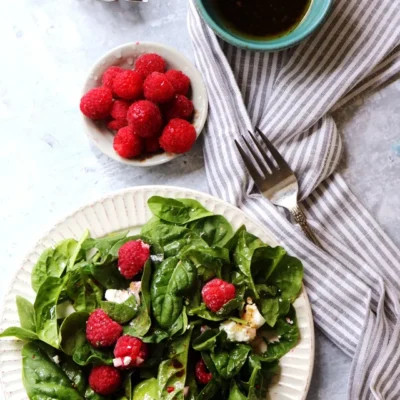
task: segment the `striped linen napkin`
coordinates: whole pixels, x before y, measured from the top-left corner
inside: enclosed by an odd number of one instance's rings
[[[317,33],[295,48],[275,53],[259,53],[237,49],[219,40],[198,15],[194,2],[189,0],[189,29],[195,52],[196,63],[207,83],[210,102],[210,113],[204,136],[204,153],[209,190],[215,195],[239,207],[264,224],[289,251],[304,261],[306,285],[317,326],[353,360],[348,392],[348,399],[400,399],[400,256],[400,252],[352,193],[336,169],[342,152],[342,141],[330,113],[364,92],[375,89],[400,72],[400,2],[391,0],[336,0],[329,18]],[[300,230],[286,219],[285,215],[260,195],[254,192],[248,175],[234,147],[233,139],[243,132],[258,125],[274,143],[300,179],[300,192],[309,222],[323,245],[324,251],[315,246],[303,236]]]

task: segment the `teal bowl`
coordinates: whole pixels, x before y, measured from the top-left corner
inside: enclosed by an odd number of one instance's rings
[[[195,0],[198,11],[204,20],[211,28],[215,33],[225,41],[235,46],[240,48],[258,51],[278,51],[296,45],[307,37],[319,27],[328,15],[333,0],[312,0],[311,4],[307,13],[299,25],[290,32],[280,37],[255,39],[243,36],[229,28],[226,24],[217,14],[211,4],[210,0]]]

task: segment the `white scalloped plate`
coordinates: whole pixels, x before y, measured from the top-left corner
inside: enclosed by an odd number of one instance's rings
[[[21,295],[33,302],[35,294],[30,285],[30,279],[32,268],[40,254],[43,250],[66,238],[79,238],[85,229],[89,229],[93,237],[100,237],[115,231],[130,228],[138,230],[151,216],[147,203],[148,198],[154,195],[170,197],[193,198],[201,202],[206,208],[215,213],[225,216],[235,229],[244,224],[250,232],[256,235],[269,244],[276,246],[276,242],[265,228],[245,215],[242,211],[223,201],[209,195],[195,191],[176,187],[154,186],[133,188],[113,193],[78,210],[58,223],[46,234],[39,241],[23,262],[14,279],[5,298],[4,308],[0,321],[0,332],[12,325],[19,325],[18,315],[15,303],[16,295]],[[314,330],[311,309],[307,295],[304,289],[294,304],[296,310],[301,336],[300,342],[294,349],[281,359],[281,371],[274,381],[270,389],[269,398],[273,400],[304,400],[307,394],[312,374],[314,359]],[[0,377],[5,399],[10,400],[26,400],[27,396],[23,386],[21,376],[22,372],[20,351],[23,343],[17,340],[3,338],[0,342]]]

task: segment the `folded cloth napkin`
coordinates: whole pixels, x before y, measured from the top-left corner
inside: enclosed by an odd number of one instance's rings
[[[295,48],[275,53],[260,53],[237,49],[218,39],[199,17],[194,2],[189,0],[189,30],[194,47],[196,62],[208,86],[210,105],[209,119],[204,134],[204,152],[209,189],[215,195],[238,206],[263,223],[290,252],[303,260],[305,268],[305,282],[312,306],[316,325],[353,360],[348,392],[348,399],[400,399],[400,252],[351,192],[339,173],[335,173],[342,151],[342,141],[330,112],[368,90],[375,89],[400,72],[400,2],[391,0],[335,0],[330,16],[322,27],[307,40]],[[234,147],[233,139],[254,126],[259,126],[274,143],[300,179],[300,195],[310,223],[322,244],[323,250],[316,247],[275,207],[252,189],[251,181]]]

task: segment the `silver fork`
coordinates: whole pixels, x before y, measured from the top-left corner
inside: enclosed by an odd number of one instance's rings
[[[308,225],[306,217],[298,204],[298,193],[299,189],[297,179],[294,173],[280,154],[259,128],[255,128],[272,157],[268,156],[267,152],[261,145],[252,132],[249,132],[252,144],[246,137],[242,136],[242,139],[248,149],[247,153],[235,138],[235,143],[242,158],[250,174],[261,193],[275,205],[288,209],[307,237],[315,244],[320,247],[320,243]]]

